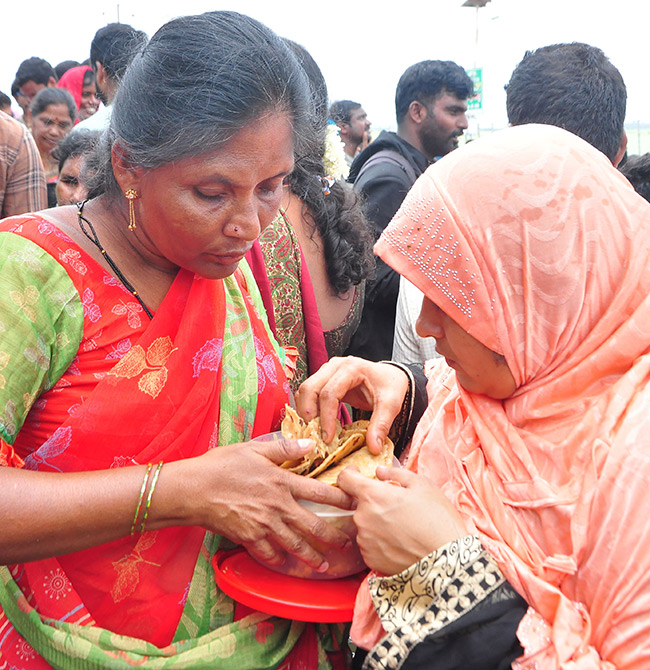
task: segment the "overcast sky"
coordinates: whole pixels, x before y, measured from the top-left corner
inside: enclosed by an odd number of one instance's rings
[[[312,0],[240,0],[232,2],[197,0],[122,0],[115,2],[92,0],[69,5],[43,0],[2,0],[0,15],[0,39],[3,47],[0,62],[0,90],[8,94],[18,65],[29,56],[40,56],[54,64],[67,59],[83,60],[88,57],[90,43],[97,28],[118,19],[151,34],[165,22],[181,13],[190,14],[216,9],[234,9],[257,18],[283,36],[303,44],[319,64],[327,80],[331,100],[346,98],[361,101],[375,127],[395,129],[393,94],[400,75],[410,65],[424,59],[451,59],[466,68],[483,67],[483,109],[476,113],[475,122],[483,126],[503,127],[506,123],[504,85],[526,50],[558,42],[582,41],[600,47],[623,74],[628,90],[627,123],[650,122],[650,94],[648,90],[647,42],[650,29],[650,0],[493,0],[480,10],[462,7],[463,0],[412,0],[404,3],[366,2],[316,2]]]

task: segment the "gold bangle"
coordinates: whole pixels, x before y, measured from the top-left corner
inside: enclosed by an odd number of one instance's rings
[[[148,480],[152,467],[152,463],[148,463],[143,480],[139,496],[139,498],[132,524],[130,533],[132,536],[135,532],[137,522],[140,512]]]
[[[147,497],[142,522],[140,528],[140,533],[143,533],[145,529],[145,526],[149,511],[153,494],[154,489],[156,485],[161,469],[163,465],[163,461],[160,461],[158,464],[151,480],[151,483]]]

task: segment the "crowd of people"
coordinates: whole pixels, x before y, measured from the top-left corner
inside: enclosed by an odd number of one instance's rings
[[[599,48],[581,43],[553,44],[525,53],[506,86],[509,127],[462,144],[474,84],[460,64],[444,60],[425,60],[406,68],[395,89],[396,130],[373,134],[367,110],[352,99],[331,101],[321,68],[304,47],[238,12],[216,11],[173,19],[151,36],[123,23],[99,28],[84,63],[30,58],[19,65],[11,93],[23,114],[16,120],[9,95],[0,100],[0,669],[33,670],[84,668],[345,669],[469,669],[650,668],[650,531],[644,504],[650,466],[650,220],[648,156],[628,156],[624,124],[627,93],[622,75]],[[369,572],[359,586],[351,623],[308,623],[253,610],[225,594],[215,583],[213,557],[239,545],[259,561],[279,566],[290,553],[322,573],[329,569],[317,543],[346,548],[351,539],[298,503],[301,499],[353,510],[358,544]],[[278,429],[288,403],[306,420],[319,417],[325,442],[335,437],[335,423],[368,418],[367,446],[374,454],[391,435],[398,463],[369,478],[348,467],[333,486],[278,466],[312,450],[312,440],[254,441]]]

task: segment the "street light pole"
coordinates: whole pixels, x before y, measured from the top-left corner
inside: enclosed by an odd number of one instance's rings
[[[476,19],[475,28],[474,61],[474,69],[467,72],[473,80],[476,96],[472,100],[468,101],[468,111],[472,112],[468,115],[468,119],[470,126],[474,126],[474,120],[476,123],[475,131],[467,134],[479,136],[478,120],[475,115],[474,111],[482,108],[482,69],[478,69],[478,49],[479,27],[479,9],[487,4],[491,0],[465,0],[461,7],[471,7],[475,8],[475,15]]]
[[[479,29],[479,8],[485,7],[485,5],[491,0],[466,0],[462,5],[462,7],[474,7],[476,11],[475,14],[475,35],[474,58],[474,68],[478,67],[477,66],[478,39]]]

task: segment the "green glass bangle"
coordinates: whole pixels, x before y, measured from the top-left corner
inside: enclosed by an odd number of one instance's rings
[[[139,498],[132,524],[130,533],[132,536],[135,532],[137,521],[139,516],[143,501],[147,483],[152,467],[152,463],[148,463],[143,480],[139,496]]]
[[[153,494],[154,489],[156,485],[161,469],[163,465],[163,461],[160,461],[157,466],[152,478],[151,483],[147,497],[142,522],[140,528],[140,533],[143,533],[145,529],[145,526],[149,511]]]

